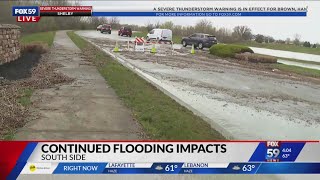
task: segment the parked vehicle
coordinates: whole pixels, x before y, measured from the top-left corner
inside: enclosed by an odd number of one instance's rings
[[[146,38],[148,41],[151,40],[168,41],[172,41],[172,31],[169,29],[154,29],[152,30],[148,33]]]
[[[112,31],[111,25],[105,24],[103,26],[102,24],[101,31],[99,32],[103,33],[106,32],[106,33],[111,34],[111,29]]]
[[[99,31],[101,31],[102,25],[98,25],[100,26],[97,26],[96,30]]]
[[[123,35],[131,37],[132,35],[132,31],[130,27],[121,27],[119,31],[118,32],[118,36],[125,36]]]
[[[205,47],[210,48],[212,45],[217,44],[217,40],[215,36],[207,34],[200,33],[197,33],[193,34],[188,37],[183,37],[181,42],[184,47],[186,47],[188,45],[193,45],[194,43],[194,46],[200,48],[198,49],[203,49]]]

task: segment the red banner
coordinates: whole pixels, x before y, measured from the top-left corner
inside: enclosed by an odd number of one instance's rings
[[[91,12],[92,10],[92,6],[40,6],[40,13],[43,12]]]
[[[39,16],[17,16],[16,19],[17,22],[39,22],[39,21],[41,17]]]

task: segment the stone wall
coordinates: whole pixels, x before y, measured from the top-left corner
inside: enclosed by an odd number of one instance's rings
[[[21,50],[20,49],[20,27],[15,25],[9,24],[0,24],[0,64],[1,64],[16,60],[17,59],[20,57]]]

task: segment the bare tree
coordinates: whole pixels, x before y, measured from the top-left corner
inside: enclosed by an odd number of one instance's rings
[[[294,37],[293,43],[296,45],[300,45],[301,35],[299,34],[295,34]]]
[[[206,19],[204,19],[200,20],[199,22],[197,22],[196,26],[201,27],[208,27],[212,25],[212,23]]]
[[[168,21],[162,24],[161,25],[160,27],[164,29],[173,29],[174,25],[172,21]]]
[[[234,27],[233,31],[233,35],[241,41],[242,40],[250,40],[252,36],[251,29],[249,27],[245,26],[237,26],[235,27]]]
[[[208,33],[215,33],[211,31],[215,31],[214,30],[212,26],[212,23],[206,19],[203,19],[201,20],[200,21],[196,23],[195,28],[195,29],[197,32]]]
[[[150,21],[145,25],[148,32],[152,30],[153,28],[154,30],[154,26]]]
[[[116,17],[111,17],[110,19],[109,17],[109,22],[108,23],[114,28],[119,28],[120,26],[120,20]]]
[[[286,42],[285,40],[286,44],[290,44],[291,43],[291,39],[290,38],[286,38]]]
[[[160,24],[161,25],[159,21],[157,21],[154,26],[156,28],[160,28]]]
[[[219,39],[220,42],[231,43],[229,42],[234,42],[234,38],[232,38],[232,31],[231,33],[230,29],[224,28],[219,28],[219,29],[216,33],[216,35]]]

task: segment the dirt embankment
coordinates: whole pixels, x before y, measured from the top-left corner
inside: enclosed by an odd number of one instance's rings
[[[53,70],[61,65],[53,63],[48,63],[46,60],[50,54],[50,52],[42,55],[32,52],[34,53],[25,53],[17,60],[0,66],[0,138],[3,139],[9,138],[14,133],[16,129],[21,127],[25,125],[27,121],[31,119],[29,107],[22,103],[21,104],[21,100],[25,95],[24,91],[29,90],[31,93],[33,90],[51,87],[57,84],[64,83],[72,81],[73,80],[61,74],[57,73]]]

